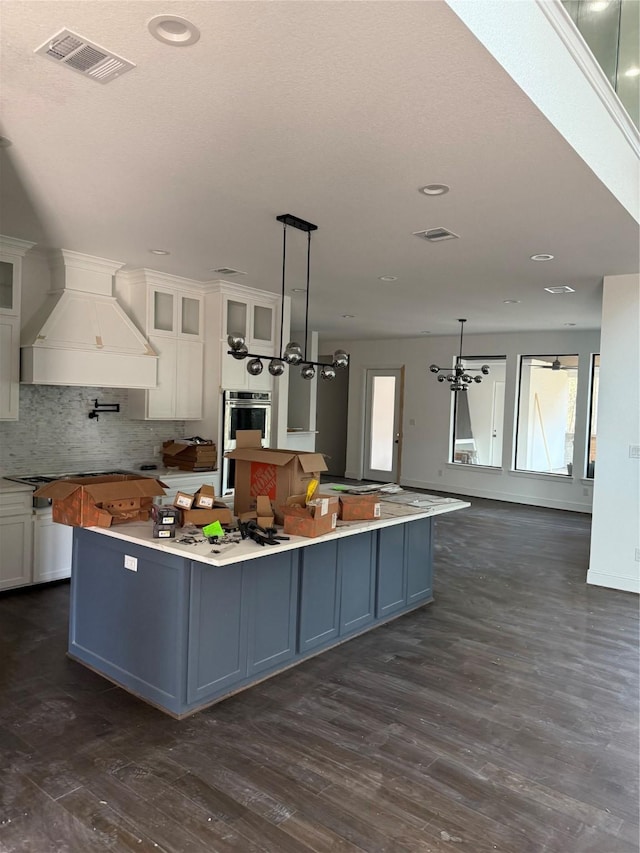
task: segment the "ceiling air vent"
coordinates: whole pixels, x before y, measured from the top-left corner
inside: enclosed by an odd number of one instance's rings
[[[248,274],[243,271],[238,270],[231,268],[221,267],[223,268],[212,269],[211,272],[222,275],[229,276],[236,276],[238,275],[243,276]]]
[[[128,61],[67,29],[63,29],[34,51],[35,53],[50,59],[100,83],[107,83],[135,67],[134,63]]]
[[[421,231],[413,232],[414,236],[417,236],[429,242],[438,242],[451,239],[458,239],[460,236],[442,227],[437,227]]]
[[[571,293],[576,291],[574,289],[566,285],[560,285],[558,286],[545,287],[544,290],[550,293],[555,294]]]

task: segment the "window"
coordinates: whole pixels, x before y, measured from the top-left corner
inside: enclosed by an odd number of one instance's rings
[[[471,375],[479,374],[482,365],[487,364],[490,368],[490,373],[480,384],[472,383],[467,391],[455,393],[453,420],[452,447],[451,461],[457,463],[496,467],[501,467],[502,460],[504,399],[506,356],[497,357],[476,357],[463,359],[464,366]]]
[[[600,355],[595,353],[592,357],[591,376],[590,399],[589,438],[587,450],[587,457],[586,478],[594,478],[595,469],[596,451],[597,417],[599,385],[599,377]]]
[[[516,442],[516,470],[571,476],[573,472],[573,456],[578,355],[559,355],[551,356],[537,355],[521,357]]]

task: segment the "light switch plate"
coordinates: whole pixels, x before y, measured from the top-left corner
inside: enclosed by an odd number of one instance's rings
[[[640,459],[640,445],[629,445],[629,458]]]
[[[137,558],[129,555],[124,555],[124,567],[129,570],[137,572],[137,566],[138,562]]]

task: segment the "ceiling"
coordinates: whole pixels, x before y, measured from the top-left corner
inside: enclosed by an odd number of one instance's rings
[[[276,215],[289,212],[317,224],[311,247],[310,325],[325,338],[369,339],[457,333],[457,317],[468,317],[468,333],[599,327],[602,276],[638,270],[638,225],[444,2],[165,2],[2,0],[2,131],[12,145],[2,149],[1,230],[4,234],[205,281],[222,277],[210,270],[228,266],[248,274],[227,280],[277,292],[281,286],[282,234]],[[133,62],[136,68],[104,86],[33,53],[64,26]],[[166,46],[149,35],[147,21],[161,13],[183,15],[201,30],[201,40],[189,47]],[[289,230],[287,291],[305,285],[306,235]],[[461,237],[431,245],[411,233],[440,226]],[[447,195],[429,198],[417,190],[430,182],[450,185]],[[304,294],[292,294],[294,324],[303,318]],[[553,297],[543,288],[563,283],[576,292]],[[531,254],[553,253],[551,262],[531,262]],[[166,257],[150,254],[152,247],[171,251]]]

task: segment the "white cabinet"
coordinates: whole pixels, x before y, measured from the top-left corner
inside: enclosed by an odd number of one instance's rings
[[[20,328],[21,286],[22,272],[22,258],[34,243],[0,235],[0,420],[18,420],[19,386]]]
[[[212,337],[207,339],[207,371],[213,358],[217,361],[220,387],[225,389],[242,390],[269,391],[273,389],[273,378],[267,371],[268,359],[280,354],[280,295],[239,285],[232,285],[225,282],[213,283],[206,297],[206,311],[207,335]],[[249,353],[264,357],[262,374],[252,377],[246,370],[247,359],[237,360],[228,354],[229,349],[227,338],[229,334],[244,336]]]
[[[33,566],[33,529],[32,490],[0,491],[0,590],[23,586],[31,583]]]
[[[34,521],[34,547],[33,570],[33,583],[39,583],[62,579],[70,577],[71,573],[73,533],[73,527],[53,522],[51,509],[35,510]]]
[[[116,285],[118,295],[140,327],[159,357],[158,364],[157,388],[144,391],[130,391],[130,413],[133,418],[169,420],[200,420],[203,413],[203,380],[204,362],[203,319],[204,311],[203,294],[205,287],[203,283],[144,269],[117,274]]]

